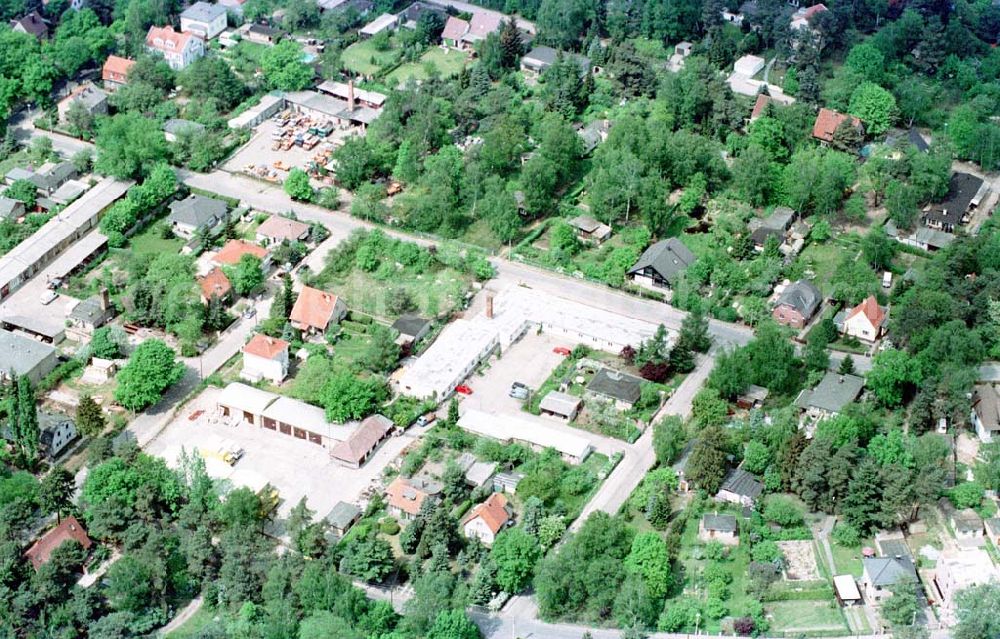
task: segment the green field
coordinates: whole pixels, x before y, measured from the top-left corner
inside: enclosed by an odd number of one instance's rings
[[[461,72],[469,58],[466,53],[453,50],[443,50],[439,47],[432,47],[422,55],[419,62],[407,63],[392,71],[386,78],[386,82],[391,86],[396,86],[405,82],[409,79],[423,80],[430,76],[428,71],[433,68],[443,77],[453,76]]]
[[[843,631],[845,634],[849,632],[843,616],[836,603],[831,601],[779,601],[766,604],[765,608],[771,620],[771,627],[774,631],[790,633],[807,633],[813,631]]]
[[[158,220],[147,227],[131,239],[131,254],[158,254],[165,253],[169,254],[178,253],[184,245],[184,241],[175,237],[164,238],[163,234],[167,224],[165,220]]]
[[[217,613],[215,613],[205,607],[201,607],[182,625],[167,635],[168,639],[191,639],[201,636],[201,632],[212,623]]]
[[[345,49],[341,55],[341,62],[344,67],[352,71],[365,75],[375,75],[381,68],[393,63],[398,59],[400,52],[395,46],[385,51],[380,51],[376,49],[374,41],[370,39],[357,42]]]
[[[860,577],[862,573],[861,546],[853,548],[846,548],[838,544],[831,541],[830,545],[835,565],[835,575],[849,574],[855,577]],[[874,545],[869,539],[864,545]]]

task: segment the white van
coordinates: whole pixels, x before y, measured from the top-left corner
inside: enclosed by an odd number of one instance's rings
[[[882,288],[890,288],[892,284],[892,273],[886,270],[883,275],[882,282]]]

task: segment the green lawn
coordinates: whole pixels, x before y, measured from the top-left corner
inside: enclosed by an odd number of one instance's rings
[[[230,63],[235,72],[245,79],[251,79],[260,66],[260,61],[263,54],[269,47],[265,45],[247,41],[241,41],[235,46],[227,50],[224,55]]]
[[[387,51],[380,51],[376,49],[374,41],[370,39],[357,42],[345,49],[341,55],[341,62],[344,67],[352,71],[365,75],[374,75],[383,67],[391,64],[397,60],[400,53],[394,46]]]
[[[835,575],[849,574],[855,577],[860,577],[862,573],[861,546],[853,548],[846,548],[831,541],[830,545],[835,565]],[[873,545],[870,540],[863,543],[863,545]]]
[[[202,631],[210,624],[211,624],[217,613],[209,610],[205,607],[202,607],[181,626],[166,636],[170,639],[194,639],[200,636]]]
[[[132,254],[165,253],[179,253],[185,242],[175,237],[164,238],[163,234],[167,226],[166,220],[158,220],[147,227],[130,240]]]
[[[373,275],[355,268],[345,276],[322,277],[315,285],[343,297],[349,308],[380,318],[395,318],[396,314],[387,309],[388,294],[392,289],[401,288],[406,290],[417,307],[417,312],[426,317],[434,317],[458,305],[470,284],[472,278],[449,268],[439,268],[423,274],[417,274],[402,268],[389,280],[376,279]]]
[[[771,620],[771,630],[782,632],[807,633],[811,631],[848,631],[844,618],[835,601],[783,601],[768,603],[765,608]]]
[[[0,175],[4,175],[12,169],[18,167],[23,167],[29,165],[29,154],[25,149],[11,154],[11,155],[0,161]]]
[[[828,242],[824,244],[811,243],[803,250],[797,261],[801,266],[804,276],[811,277],[804,271],[812,271],[813,283],[827,296],[832,292],[831,280],[835,270],[846,252],[844,247],[834,242]]]
[[[386,78],[386,82],[391,86],[396,86],[405,82],[409,79],[424,80],[429,76],[428,70],[432,67],[443,77],[453,76],[461,72],[468,60],[468,56],[463,52],[452,50],[443,50],[439,47],[432,47],[422,55],[419,61],[405,64],[392,71]]]

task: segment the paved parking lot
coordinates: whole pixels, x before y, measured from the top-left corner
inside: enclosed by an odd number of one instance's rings
[[[626,449],[625,442],[576,428],[557,418],[549,416],[536,416],[522,410],[522,401],[508,396],[512,383],[517,381],[526,385],[533,391],[538,389],[564,357],[552,351],[556,347],[572,348],[576,345],[565,338],[529,330],[525,336],[506,350],[499,359],[493,358],[490,366],[483,375],[473,375],[465,382],[474,392],[469,396],[461,396],[460,413],[472,409],[492,414],[514,416],[524,421],[537,423],[588,440],[597,451],[609,455]]]
[[[245,486],[257,491],[268,482],[279,490],[282,501],[278,510],[279,517],[284,518],[299,500],[305,495],[309,507],[317,513],[317,517],[324,517],[339,500],[359,504],[364,490],[374,487],[380,489],[382,472],[415,437],[409,433],[386,440],[362,469],[348,469],[331,461],[326,448],[245,424],[233,426],[216,413],[216,399],[221,389],[210,387],[188,405],[153,439],[144,447],[146,452],[164,458],[170,466],[176,467],[182,448],[189,453],[202,449],[214,452],[229,441],[246,451],[244,457],[233,467],[210,454],[204,455],[207,471],[212,478],[230,481],[233,487]],[[196,419],[191,421],[190,416],[200,410],[205,412]]]

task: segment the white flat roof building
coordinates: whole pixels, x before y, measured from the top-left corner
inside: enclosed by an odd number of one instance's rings
[[[837,596],[840,598],[841,602],[846,603],[860,601],[862,597],[856,581],[852,575],[839,575],[834,577],[834,584]]]
[[[316,433],[337,442],[346,440],[357,428],[358,423],[335,424],[327,421],[325,415],[325,411],[321,408],[293,398],[283,396],[279,396],[277,400],[270,404],[262,413],[263,419],[271,419],[312,433]]]
[[[228,408],[248,413],[256,417],[262,415],[267,407],[277,399],[279,395],[237,382],[228,384],[219,396],[217,403]]]
[[[583,437],[571,434],[531,419],[509,415],[500,415],[490,414],[474,409],[469,409],[460,418],[458,424],[461,428],[475,434],[506,442],[518,442],[525,443],[537,448],[553,448],[562,454],[564,458],[573,463],[582,462],[594,448],[589,441]]]
[[[421,399],[435,398],[441,400],[447,398],[454,390],[498,344],[497,328],[488,322],[460,319],[453,322],[444,329],[432,345],[410,366],[402,373],[397,382],[398,392]]]
[[[750,78],[763,70],[766,64],[765,60],[759,56],[751,55],[745,55],[737,60],[734,64],[734,72],[745,77]]]
[[[384,30],[394,28],[398,23],[398,16],[386,13],[381,15],[370,22],[360,29],[359,34],[363,37],[370,37],[376,35]]]

